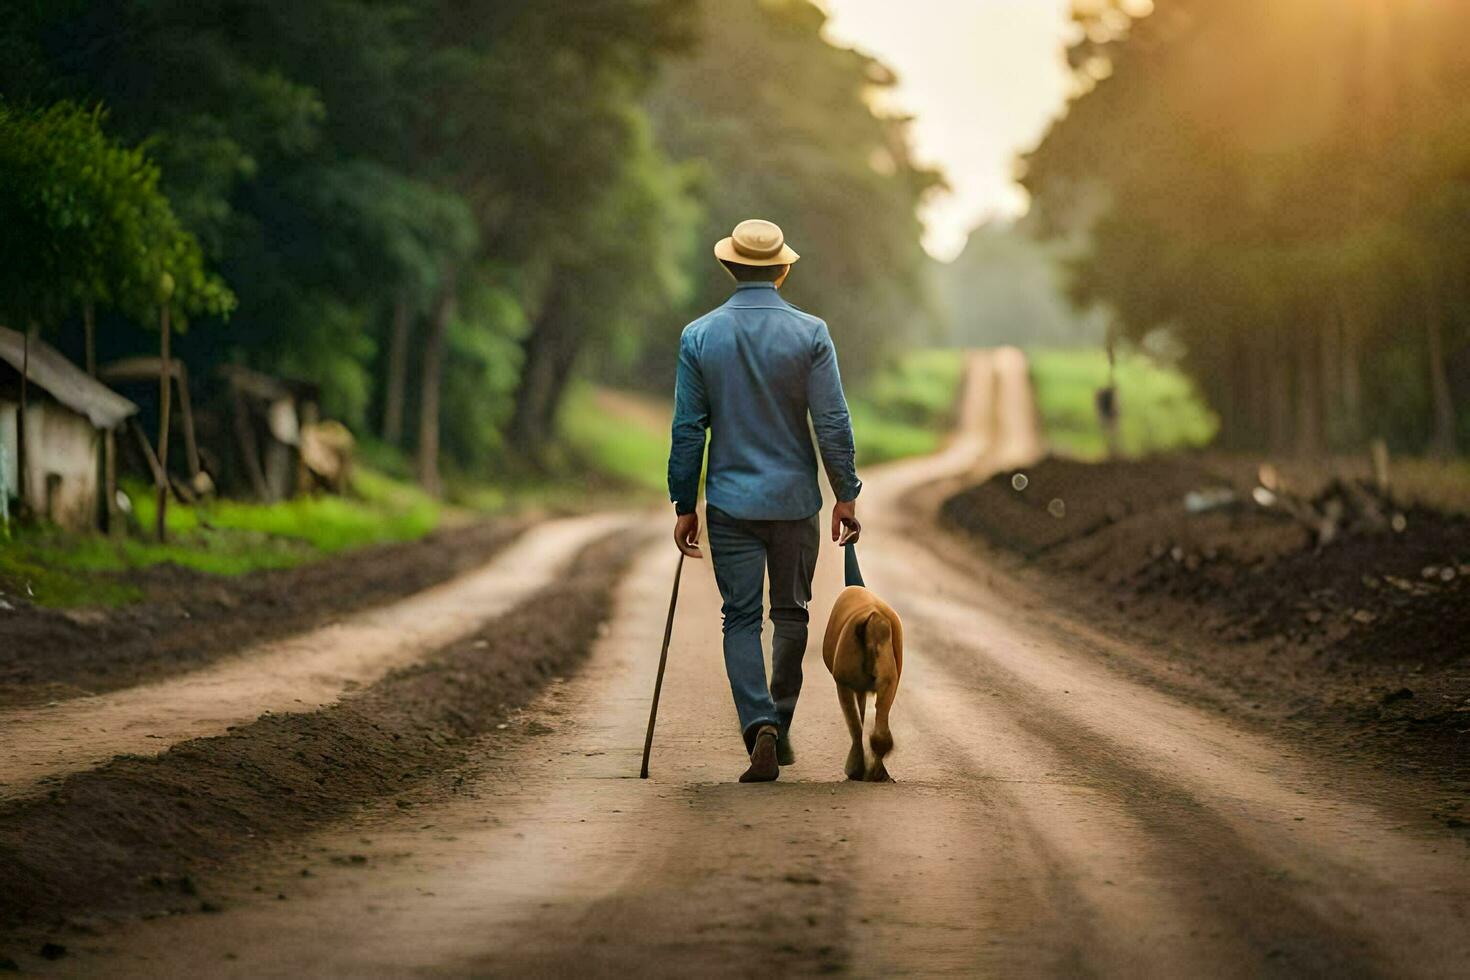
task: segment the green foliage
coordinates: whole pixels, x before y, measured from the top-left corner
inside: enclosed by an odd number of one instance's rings
[[[1159,0],[1154,15],[1131,22],[1122,0],[1078,6],[1083,38],[1073,53],[1081,94],[1025,164],[1039,222],[1083,251],[1075,272],[1078,296],[1116,309],[1125,334],[1137,340],[1164,329],[1184,348],[1184,366],[1218,408],[1227,444],[1314,453],[1331,447],[1360,449],[1369,436],[1386,435],[1405,448],[1452,451],[1470,398],[1470,165],[1470,9],[1465,4]]]
[[[38,270],[20,244],[39,240],[35,230],[0,237],[17,262],[5,262],[0,313],[23,319],[33,306],[54,322],[90,299],[135,318],[157,303],[158,271],[175,278],[179,313],[214,319],[231,304],[219,283],[202,273],[205,258],[239,290],[228,331],[194,331],[176,350],[199,385],[223,362],[319,383],[326,411],[365,435],[403,379],[403,433],[426,432],[457,475],[503,478],[527,459],[546,461],[563,394],[581,376],[634,380],[667,391],[678,327],[728,294],[729,284],[708,254],[709,244],[749,213],[766,213],[784,223],[806,255],[792,295],[824,314],[844,349],[844,368],[856,379],[895,350],[929,311],[915,206],[937,177],[909,160],[905,122],[873,111],[870,96],[894,82],[872,58],[831,46],[821,36],[824,15],[809,0],[152,0],[149,2],[12,4],[0,14],[0,88],[9,118],[41,118],[60,135],[21,162],[35,187],[35,174],[133,173],[133,195],[122,207],[139,228],[98,235],[95,214],[106,210],[84,194],[41,223],[57,236]],[[137,353],[123,339],[134,335],[104,329],[107,358]],[[108,131],[122,146],[102,141],[96,117],[71,105],[106,106]],[[739,79],[752,70],[783,81],[759,92]],[[394,324],[408,323],[405,357],[395,357]],[[417,415],[437,402],[442,433]]]
[[[630,486],[665,495],[667,490],[666,475],[670,441],[670,423],[667,406],[657,403],[638,404],[635,396],[612,394],[582,383],[573,387],[565,401],[559,419],[559,434],[572,451],[593,471],[608,475]]]
[[[141,322],[151,322],[165,300],[180,314],[225,314],[235,301],[221,281],[206,272],[198,243],[178,222],[166,197],[158,190],[159,170],[141,150],[116,144],[101,131],[102,113],[62,102],[39,112],[25,112],[0,102],[0,309],[19,325],[55,323],[63,314],[87,302],[113,307]]]
[[[954,425],[957,400],[966,365],[966,353],[956,350],[921,350],[905,353],[887,364],[868,380],[855,388],[849,399],[860,466],[935,452]]]
[[[1146,355],[1126,351],[1118,357],[1115,379],[1119,414],[1119,447],[1124,454],[1135,456],[1204,447],[1214,440],[1219,421],[1203,402],[1192,381],[1178,371],[1162,365]],[[1095,349],[1034,350],[1029,357],[1039,415],[1046,439],[1058,453],[1085,459],[1103,458],[1107,451],[1106,439],[1096,413],[1095,395],[1108,381],[1108,364],[1105,352]]]
[[[910,157],[906,119],[874,112],[874,99],[896,81],[887,67],[862,53],[832,46],[821,37],[826,15],[806,0],[702,0],[700,45],[692,58],[670,63],[650,101],[661,143],[673,158],[694,161],[698,167],[698,194],[703,210],[693,268],[696,290],[681,311],[666,316],[656,361],[651,354],[644,377],[671,378],[677,328],[727,299],[732,283],[709,251],[741,219],[761,216],[778,222],[802,257],[784,290],[794,302],[829,321],[847,375],[858,380],[911,339],[930,315],[926,257],[921,248],[916,206],[941,180]]]

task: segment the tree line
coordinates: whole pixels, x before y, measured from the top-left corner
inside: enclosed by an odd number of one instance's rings
[[[1088,0],[1075,4],[1080,39],[1070,52],[1077,89],[1065,115],[1024,162],[1024,182],[1035,202],[1032,219],[1049,233],[1081,243],[1072,274],[1078,298],[1111,306],[1123,334],[1138,340],[1161,328],[1183,344],[1185,364],[1221,415],[1223,440],[1232,446],[1313,453],[1357,448],[1377,436],[1407,450],[1447,454],[1463,449],[1470,426],[1470,7],[1462,3],[1405,3],[1383,0]]]
[[[557,412],[569,383],[581,372],[668,388],[679,328],[727,291],[708,246],[749,214],[775,216],[808,254],[792,288],[840,325],[852,370],[862,372],[895,346],[926,302],[916,205],[940,179],[909,159],[905,120],[874,114],[871,91],[895,80],[878,62],[823,40],[824,15],[808,0],[40,0],[0,10],[0,219],[0,298],[0,320],[49,333],[64,347],[118,357],[153,348],[161,310],[193,323],[175,351],[198,380],[229,362],[320,384],[327,412],[412,454],[423,485],[442,489],[441,464],[477,477],[549,462]],[[131,215],[135,239],[116,240],[117,215]],[[163,272],[175,286],[160,296]]]

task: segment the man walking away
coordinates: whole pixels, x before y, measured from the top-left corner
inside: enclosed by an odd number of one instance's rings
[[[786,303],[778,293],[799,255],[786,244],[781,229],[769,221],[747,220],[716,245],[713,253],[738,283],[728,302],[685,327],[681,338],[668,480],[676,513],[675,542],[685,556],[701,558],[696,508],[707,429],[709,433],[706,485],[709,546],[723,605],[724,660],[750,764],[741,782],[772,781],[795,759],[789,735],[802,681],[812,580],[818,551],[821,502],[812,429],[836,499],[830,526],[834,542],[846,525],[850,541],[856,537],[855,501],[862,487],[854,466],[854,442],[834,346],[825,322]],[[773,628],[772,667],[768,684],[762,647],[762,584],[768,574]]]

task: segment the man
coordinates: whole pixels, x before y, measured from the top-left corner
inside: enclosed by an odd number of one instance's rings
[[[723,600],[724,659],[750,763],[740,782],[772,781],[795,759],[789,735],[802,679],[812,581],[818,549],[821,502],[811,430],[815,436],[836,499],[831,522],[832,540],[856,540],[855,501],[862,487],[854,468],[854,441],[831,336],[825,323],[785,302],[778,292],[799,255],[786,244],[781,229],[769,221],[747,220],[715,246],[714,253],[737,282],[736,292],[725,304],[687,326],[681,336],[668,484],[676,511],[675,542],[686,557],[701,558],[696,508],[707,429],[709,436],[706,488],[709,541],[715,575]],[[768,685],[762,648],[762,584],[768,572],[773,629],[772,670]]]

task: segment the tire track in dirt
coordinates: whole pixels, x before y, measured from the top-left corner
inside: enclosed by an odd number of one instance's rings
[[[613,586],[644,534],[628,532],[597,541],[582,551],[574,568],[527,604],[491,620],[475,633],[321,711],[266,716],[218,737],[188,741],[155,758],[127,758],[67,778],[48,796],[0,805],[0,952],[7,932],[29,932],[43,940],[73,941],[65,922],[98,922],[99,916],[176,914],[219,905],[210,877],[218,868],[297,849],[302,835],[374,803],[405,814],[456,792],[473,766],[483,737],[498,743],[516,721],[515,708],[549,683],[556,684],[586,655],[611,610]],[[554,608],[562,615],[548,621],[543,609]]]
[[[883,560],[874,579],[903,607],[920,664],[955,677],[950,707],[929,714],[953,720],[967,712],[962,743],[981,765],[999,766],[1008,780],[1062,768],[1074,772],[1095,798],[1077,813],[1075,831],[1103,844],[1131,839],[1133,878],[1153,876],[1145,891],[1155,899],[1169,894],[1168,906],[1104,931],[1104,935],[1148,936],[1151,924],[1184,918],[1188,940],[1167,947],[1184,952],[1202,935],[1230,937],[1228,947],[1188,958],[1195,964],[1249,964],[1251,972],[1367,973],[1413,964],[1434,974],[1468,957],[1466,858],[1428,827],[1408,827],[1362,798],[1358,776],[1298,757],[1293,752],[1111,673],[1100,658],[1078,657],[1065,634],[1048,632],[1045,611],[1015,615],[988,605],[983,589],[915,589],[915,583],[965,581],[913,546],[888,542]],[[1068,801],[1054,799],[1050,817],[1037,817],[1039,830],[1057,832]],[[926,676],[917,698],[927,701],[947,688],[939,677]],[[1071,868],[1098,867],[1100,855],[1072,849]],[[1124,907],[1100,893],[1093,904],[1113,916]],[[1031,811],[1046,815],[1048,806],[1033,801]]]
[[[32,794],[60,776],[96,766],[119,754],[155,755],[182,740],[218,734],[270,711],[294,711],[325,706],[469,632],[486,619],[507,611],[553,580],[582,546],[630,525],[632,516],[612,514],[552,521],[533,528],[480,569],[400,601],[288,639],[267,643],[210,667],[161,681],[96,697],[78,698],[51,706],[0,711],[0,802]]]

